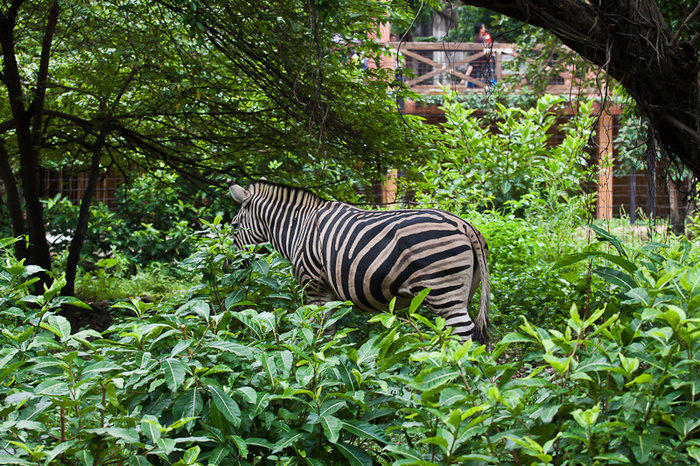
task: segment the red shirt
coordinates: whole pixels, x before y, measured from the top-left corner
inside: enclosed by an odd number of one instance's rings
[[[490,33],[486,32],[483,34],[480,33],[475,35],[474,42],[477,43],[490,44],[492,41],[490,34]]]

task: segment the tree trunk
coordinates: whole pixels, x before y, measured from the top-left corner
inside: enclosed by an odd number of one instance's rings
[[[656,209],[656,146],[653,131],[650,127],[647,145],[647,155],[646,159],[647,171],[647,188],[648,196],[647,200],[648,230],[648,240],[652,242],[655,231]]]
[[[66,265],[66,284],[60,293],[65,296],[73,296],[75,293],[75,282],[81,251],[83,247],[89,224],[90,214],[90,207],[95,194],[99,178],[101,153],[110,127],[108,119],[103,125],[95,143],[94,142],[88,181],[81,202],[76,228],[69,248],[69,252]]]
[[[43,209],[39,196],[39,165],[38,154],[32,142],[31,121],[30,112],[24,108],[24,96],[15,52],[13,31],[14,27],[15,17],[9,14],[1,14],[0,19],[0,45],[2,49],[3,59],[4,82],[8,92],[9,103],[15,123],[15,130],[20,159],[20,172],[26,207],[29,238],[28,263],[37,265],[48,271],[51,269],[51,259],[44,226]],[[34,288],[40,293],[44,285],[48,283],[48,274],[40,274],[40,279]]]
[[[669,199],[670,217],[669,222],[671,231],[678,235],[684,235],[685,220],[684,209],[682,205],[683,201],[683,197],[677,184],[674,180],[668,179],[667,183],[666,183],[669,195]]]
[[[5,186],[7,201],[7,205],[10,217],[14,237],[19,239],[14,246],[16,259],[27,259],[26,241],[23,237],[26,233],[26,231],[19,193],[13,172],[9,161],[9,157],[5,145],[0,140],[0,176]]]
[[[607,71],[609,75],[618,80],[636,102],[655,130],[660,144],[700,178],[700,122],[698,80],[698,45],[692,41],[683,41],[673,34],[654,0],[627,0],[586,2],[578,0],[466,0],[466,4],[487,8],[552,32],[567,46],[589,61]]]
[[[637,205],[636,190],[637,186],[636,179],[636,169],[633,169],[630,175],[630,223],[633,224],[635,223],[637,216]]]
[[[46,238],[43,207],[39,198],[40,178],[39,154],[37,148],[41,123],[52,40],[54,35],[59,13],[59,2],[55,0],[50,8],[45,29],[35,91],[28,108],[25,108],[25,97],[15,51],[14,34],[18,12],[24,0],[13,1],[6,11],[0,12],[0,44],[3,60],[3,81],[7,89],[10,108],[15,124],[15,130],[20,163],[20,176],[24,195],[29,237],[28,262],[41,267],[47,271],[51,271],[51,260],[49,247]],[[44,285],[48,283],[49,278],[47,273],[41,273],[35,287],[36,292],[42,292]],[[32,132],[32,115],[38,115],[35,126]],[[12,176],[11,170],[7,175]]]

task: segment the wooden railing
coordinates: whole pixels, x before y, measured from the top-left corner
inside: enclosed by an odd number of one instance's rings
[[[513,59],[517,51],[517,44],[495,43],[486,46],[470,42],[459,43],[451,42],[388,42],[387,45],[397,50],[399,63],[407,73],[403,77],[405,84],[420,94],[441,94],[444,86],[458,92],[482,91],[486,88],[500,81],[507,75],[513,73],[505,64]],[[572,91],[572,73],[555,74],[549,79],[548,92],[557,94]]]

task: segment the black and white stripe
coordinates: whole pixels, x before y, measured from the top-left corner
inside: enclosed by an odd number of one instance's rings
[[[429,309],[444,319],[464,339],[472,338],[481,343],[488,343],[490,292],[487,245],[483,237],[470,223],[445,211],[427,209],[368,211],[338,202],[325,201],[306,190],[260,181],[245,189],[235,184],[230,186],[231,196],[242,206],[233,223],[237,225],[236,243],[240,245],[268,242],[293,264],[296,277],[305,288],[310,301],[319,304],[332,300],[349,300],[365,310],[385,310],[392,298],[397,297],[397,308],[406,307],[415,295],[427,288],[431,289],[424,302]],[[481,281],[481,298],[475,322],[468,313],[469,303]]]

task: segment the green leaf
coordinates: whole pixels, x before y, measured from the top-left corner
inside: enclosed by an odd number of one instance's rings
[[[694,430],[700,426],[700,419],[692,419],[683,415],[678,415],[673,418],[669,423],[679,434],[684,439],[689,437]]]
[[[556,261],[554,263],[551,268],[554,269],[562,268],[579,262],[596,258],[601,258],[609,261],[619,266],[629,273],[633,273],[638,267],[632,262],[624,257],[598,251],[588,251],[586,252],[576,253],[564,256]]]
[[[218,447],[210,454],[208,461],[210,465],[219,465],[223,460],[227,458],[230,452],[229,452],[228,448],[222,447]],[[247,446],[246,448],[246,454],[240,453],[243,457],[247,456]]]
[[[34,391],[36,395],[37,394],[45,395],[50,396],[66,396],[70,395],[70,389],[67,383],[59,380],[54,379],[50,379],[45,381],[38,384]]]
[[[181,360],[176,358],[166,358],[161,363],[161,370],[164,376],[167,385],[172,392],[176,392],[184,381],[187,370],[187,368]]]
[[[249,452],[248,447],[245,441],[240,436],[236,435],[232,435],[231,438],[235,444],[240,456],[244,458],[247,457]]]
[[[431,463],[425,460],[424,459],[419,450],[405,445],[388,445],[385,450],[398,456],[404,458],[411,460],[410,464],[425,465],[431,465],[436,463]]]
[[[631,381],[626,384],[625,387],[629,387],[633,385],[636,385],[653,382],[653,378],[651,374],[645,373],[636,377]]]
[[[195,446],[189,448],[185,453],[183,457],[183,459],[184,463],[190,465],[190,464],[194,464],[196,460],[201,452],[201,451],[200,447],[195,445]]]
[[[658,445],[659,434],[657,430],[653,430],[652,432],[640,435],[639,434],[632,436],[632,451],[638,462],[642,464],[648,464],[649,460],[649,455],[656,445]]]
[[[572,412],[572,415],[576,421],[581,427],[585,428],[589,428],[593,426],[597,421],[600,411],[600,405],[598,404],[592,408],[588,409],[584,411],[581,409],[577,409]]]
[[[592,271],[611,284],[620,287],[623,291],[628,291],[636,287],[636,283],[633,278],[633,277],[618,270],[607,267],[597,267]]]
[[[66,304],[88,310],[88,311],[92,312],[93,310],[90,305],[77,298],[73,296],[61,296],[55,299],[55,303],[62,305]]]
[[[551,423],[554,416],[558,413],[560,406],[555,404],[556,405],[550,405],[542,406],[532,413],[531,418],[540,419],[545,425]]]
[[[443,437],[438,435],[439,436],[434,436],[425,438],[420,440],[420,443],[435,445],[441,448],[443,453],[446,453],[449,447],[447,439]]]
[[[309,435],[308,433],[291,430],[283,435],[281,439],[275,444],[271,453],[274,454],[283,450],[290,446],[298,443],[302,443],[302,440],[307,438]]]
[[[221,414],[235,427],[240,426],[241,418],[241,412],[236,402],[227,394],[222,390],[214,386],[207,386],[210,392],[215,405]]]
[[[626,251],[619,238],[610,233],[594,224],[589,224],[590,228],[597,234],[598,238],[611,243],[617,250],[620,256],[627,257]]]
[[[232,353],[238,356],[250,359],[254,358],[252,351],[247,347],[238,343],[230,341],[215,341],[205,345],[205,347],[219,350]]]
[[[164,438],[159,438],[156,443],[165,453],[167,455],[169,455],[174,450],[176,446],[176,442],[174,439]]]
[[[41,327],[55,334],[62,342],[69,338],[71,333],[71,328],[70,324],[66,318],[62,316],[58,315],[50,315],[46,322],[42,322]]]
[[[553,368],[560,374],[563,374],[568,369],[570,361],[568,358],[560,358],[555,356],[551,354],[544,354],[543,359]]]
[[[259,438],[248,438],[244,440],[248,446],[249,445],[261,447],[271,450],[275,447],[272,443],[265,439]]]
[[[429,288],[425,288],[418,293],[412,300],[409,307],[408,314],[413,314],[423,302],[426,296],[430,293],[431,289]]]
[[[649,306],[649,295],[645,289],[638,287],[630,290],[626,292],[626,296],[630,299],[624,301],[624,304],[642,304],[647,307]]]
[[[343,421],[342,429],[359,438],[372,440],[380,444],[386,445],[392,442],[386,434],[384,429],[378,426],[365,421],[354,420],[352,419],[348,419]]]
[[[583,252],[585,253],[577,253],[566,255],[555,261],[553,265],[552,264],[552,269],[556,269],[565,267],[581,261],[586,260],[593,256],[589,253]]]
[[[378,354],[379,350],[377,347],[376,337],[371,339],[366,342],[357,350],[356,357],[353,361],[358,365],[356,366],[361,366],[363,363],[372,361]]]
[[[81,465],[86,466],[93,466],[95,461],[93,456],[85,449],[80,449],[75,453],[75,457],[79,460]],[[144,465],[149,463],[145,462]]]
[[[257,392],[251,387],[240,387],[236,389],[235,393],[239,393],[246,402],[253,404],[257,401]]]
[[[426,391],[431,390],[449,383],[458,377],[459,377],[459,372],[456,368],[440,367],[429,367],[417,375],[410,385],[421,391]]]
[[[106,435],[114,438],[127,444],[135,444],[139,442],[139,436],[137,432],[132,428],[104,427],[106,428],[101,428],[85,429],[85,432],[103,436]]]
[[[335,443],[335,448],[345,457],[351,466],[371,466],[374,464],[371,457],[364,450],[353,445],[342,442]]]
[[[0,369],[4,369],[8,362],[10,362],[19,351],[18,349],[12,348],[8,350],[8,352],[1,358],[0,359]]]
[[[161,431],[162,427],[158,421],[155,417],[149,416],[149,418],[143,417],[145,418],[141,420],[140,425],[142,430],[153,444],[157,444],[157,440],[161,438]]]
[[[89,364],[83,369],[82,373],[83,377],[88,376],[93,376],[104,372],[115,371],[122,371],[123,367],[111,361],[105,360],[99,361]]]
[[[46,456],[44,460],[46,464],[50,464],[54,459],[66,451],[70,448],[77,444],[77,440],[71,440],[69,441],[65,441],[60,443],[55,447],[49,451],[48,451]]]
[[[25,465],[32,466],[36,465],[36,462],[25,460],[17,457],[13,455],[4,455],[0,454],[0,464],[7,465]]]
[[[319,422],[322,426],[326,436],[331,443],[336,443],[343,425],[341,420],[333,416],[329,415],[324,415],[319,418]]]
[[[342,408],[347,406],[347,401],[340,399],[331,399],[323,402],[321,406],[319,412],[319,416],[324,416],[333,414]]]
[[[254,406],[251,406],[249,412],[250,417],[253,418],[261,413],[268,407],[270,400],[270,395],[267,393],[257,392],[256,396],[256,400]]]

